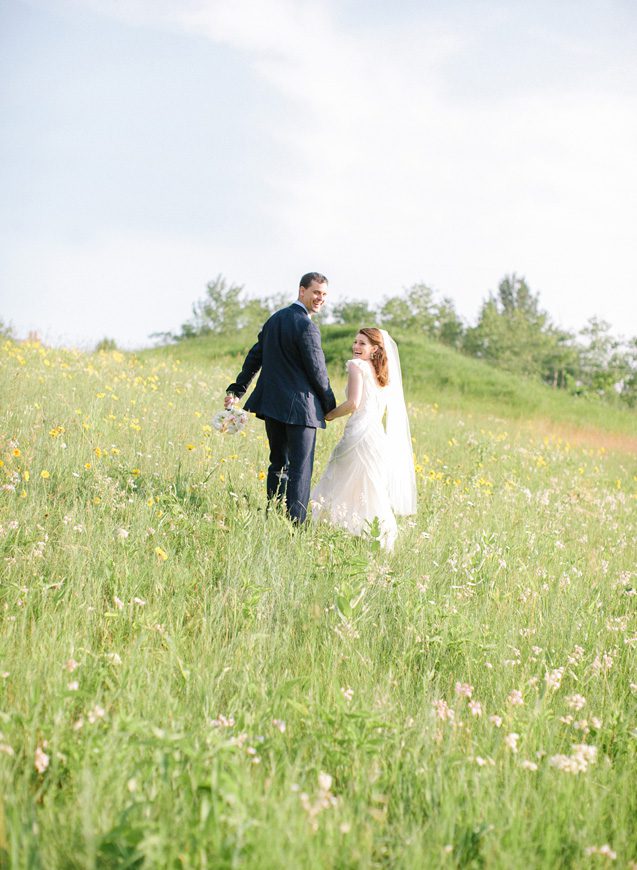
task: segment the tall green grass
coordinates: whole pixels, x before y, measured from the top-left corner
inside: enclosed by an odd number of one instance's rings
[[[0,640],[0,775],[2,783],[0,854],[10,867],[406,867],[602,867],[608,850],[624,868],[637,859],[636,604],[637,466],[634,456],[533,433],[525,422],[432,403],[428,392],[410,394],[419,501],[418,516],[402,522],[398,545],[390,555],[328,526],[295,528],[277,511],[266,512],[263,480],[268,452],[260,422],[252,421],[244,436],[220,436],[208,424],[235,369],[212,359],[176,361],[173,350],[137,358],[116,353],[87,356],[7,343],[0,350],[0,482]],[[343,427],[338,422],[319,434],[316,467],[319,474]],[[406,378],[415,376],[406,352]]]

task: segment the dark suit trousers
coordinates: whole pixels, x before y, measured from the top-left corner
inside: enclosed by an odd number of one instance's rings
[[[310,494],[311,480],[316,439],[316,429],[304,426],[288,424],[266,417],[265,426],[270,448],[270,462],[267,478],[267,494],[269,499],[285,497],[288,514],[295,522],[305,522]]]

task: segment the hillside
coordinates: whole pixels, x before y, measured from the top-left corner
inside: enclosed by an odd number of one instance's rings
[[[527,418],[531,421],[559,424],[567,429],[570,437],[581,437],[579,430],[593,429],[622,436],[618,442],[626,449],[637,451],[637,411],[603,401],[573,396],[563,391],[557,391],[537,381],[514,375],[419,335],[398,333],[394,336],[399,344],[407,398],[412,401],[435,403],[444,411],[461,411],[499,416],[520,421]],[[187,340],[175,345],[144,351],[139,355],[153,359],[177,359],[204,365],[211,363],[227,371],[229,381],[234,377],[255,337],[251,331],[223,337],[213,336]],[[342,387],[344,363],[349,358],[354,329],[347,325],[327,325],[321,327],[323,347],[331,377],[338,389]]]

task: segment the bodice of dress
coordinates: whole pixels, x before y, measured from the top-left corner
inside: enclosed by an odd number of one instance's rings
[[[361,399],[358,409],[351,414],[346,426],[346,433],[359,433],[371,427],[375,428],[382,427],[382,421],[387,402],[385,389],[378,386],[370,363],[364,360],[352,359],[346,363],[348,373],[353,365],[358,368],[363,377],[363,390]]]

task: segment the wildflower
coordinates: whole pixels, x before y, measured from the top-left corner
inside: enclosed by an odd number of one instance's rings
[[[586,771],[588,767],[596,762],[597,756],[597,748],[588,744],[575,744],[572,748],[572,755],[557,754],[553,756],[548,760],[551,765],[564,772],[576,775]]]
[[[597,655],[591,667],[592,671],[597,674],[606,673],[612,668],[613,662],[613,658],[608,652],[604,652],[601,657]]]
[[[43,774],[47,769],[50,762],[50,758],[39,745],[36,749],[35,754],[34,764],[36,769],[38,773]]]
[[[90,724],[95,724],[99,720],[104,718],[107,712],[101,706],[96,704],[88,714],[88,720]]]
[[[472,698],[473,688],[470,684],[464,683],[456,682],[455,687],[455,691],[458,696],[463,697]]]
[[[582,661],[585,651],[580,645],[576,645],[573,651],[567,660],[569,664],[577,664]]]
[[[50,474],[48,470],[42,470],[40,473],[40,477],[44,479],[46,479],[50,478]]]
[[[67,689],[70,691],[77,691],[79,688],[79,683],[76,679],[75,681],[70,681],[67,685]]]
[[[490,715],[489,720],[496,728],[500,728],[502,726],[503,720],[499,715]]]
[[[218,717],[210,722],[211,726],[217,728],[229,728],[234,727],[235,721],[233,717],[226,718],[223,714],[219,714]]]
[[[545,672],[545,682],[548,689],[556,690],[560,688],[564,671],[564,667]]]
[[[511,752],[515,753],[519,750],[517,744],[520,737],[518,733],[513,732],[506,735],[504,742],[507,747]]]
[[[285,733],[286,729],[286,725],[285,721],[277,719],[273,719],[272,722],[273,726],[278,729],[281,733]]]
[[[483,712],[481,703],[475,700],[471,700],[468,705],[470,711],[473,716],[478,717],[482,716],[482,712]]]
[[[523,697],[521,691],[517,690],[512,690],[508,696],[507,701],[512,706],[520,706],[524,704]]]
[[[342,686],[340,690],[344,698],[348,703],[352,700],[354,693],[353,689],[350,687],[344,688]]]
[[[524,760],[520,763],[522,768],[533,772],[538,770],[538,766],[535,762],[528,760]]]
[[[19,458],[21,456],[21,452],[19,448],[14,448],[12,452],[12,454],[15,458]]]
[[[158,561],[162,562],[168,560],[168,555],[161,547],[157,546],[154,551],[158,559]]]
[[[321,790],[326,792],[330,790],[332,785],[333,780],[332,776],[326,773],[322,772],[318,776],[319,783],[319,787]]]
[[[586,704],[586,700],[581,694],[577,694],[566,697],[566,701],[569,707],[577,711],[581,710]]]
[[[605,844],[600,847],[593,846],[586,848],[585,853],[589,856],[596,854],[607,858],[612,861],[616,860],[617,855],[615,851],[611,849],[610,844]]]
[[[444,700],[441,699],[433,702],[433,706],[436,712],[436,715],[440,720],[453,722],[455,717],[454,712],[447,704]]]
[[[138,605],[138,606],[142,607],[146,605],[146,601],[138,597],[134,597],[132,600],[134,604]]]
[[[115,606],[120,610],[124,608],[124,603],[118,596],[114,596],[113,599]]]
[[[128,538],[129,537],[129,533],[127,529],[123,528],[119,528],[117,531],[117,537],[120,539],[124,540]]]
[[[65,666],[66,670],[71,673],[80,665],[75,659],[71,658],[66,661]]]

